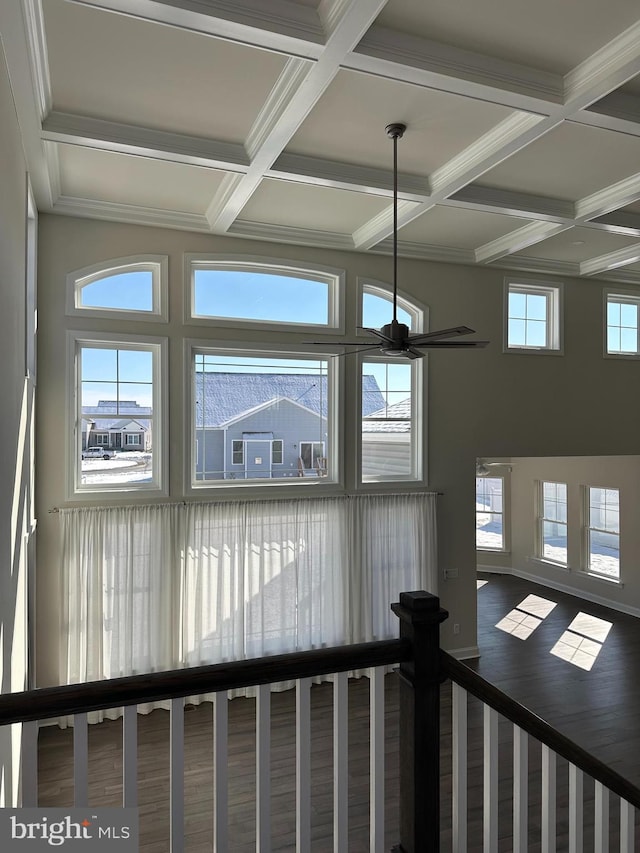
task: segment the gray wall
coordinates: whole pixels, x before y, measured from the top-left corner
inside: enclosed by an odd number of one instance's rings
[[[26,171],[19,128],[2,44],[0,40],[0,161],[2,168],[0,199],[0,283],[2,306],[0,313],[0,397],[2,401],[2,416],[0,420],[0,601],[0,692],[22,691],[27,687],[28,652],[27,615],[27,556],[31,523],[30,488],[32,453],[30,438],[32,413],[33,383],[26,379],[25,346],[26,220],[27,216]],[[15,804],[19,801],[19,779],[20,731],[17,727],[0,729],[0,807]]]
[[[458,578],[439,584],[443,605],[451,613],[442,630],[445,647],[467,649],[476,646],[476,564],[474,514],[475,493],[474,468],[476,457],[626,454],[639,453],[640,396],[633,393],[638,364],[602,358],[602,281],[565,279],[565,356],[502,353],[503,270],[399,260],[400,290],[429,306],[431,329],[467,324],[493,343],[485,350],[431,352],[427,366],[428,409],[427,428],[429,487],[444,494],[439,500],[440,569],[458,568]],[[238,330],[183,326],[183,252],[227,252],[296,259],[347,269],[347,335],[356,325],[357,276],[390,281],[390,258],[111,223],[42,215],[40,237],[40,356],[38,442],[41,463],[38,482],[39,542],[43,556],[38,566],[40,600],[48,604],[39,611],[39,678],[41,685],[57,681],[56,644],[50,641],[58,632],[58,611],[49,603],[56,600],[59,575],[56,515],[47,515],[47,510],[64,502],[64,459],[59,440],[65,429],[65,328],[74,326],[64,316],[65,275],[70,271],[103,260],[146,252],[169,254],[170,322],[166,327],[159,324],[153,333],[170,336],[170,498],[175,501],[183,496],[184,434],[184,378],[182,337],[238,341]],[[344,459],[345,483],[355,482],[355,435],[346,435]],[[346,389],[356,387],[356,359],[345,359]],[[121,322],[123,331],[146,333],[136,321]],[[105,329],[100,320],[85,321],[84,328]],[[260,341],[259,332],[245,334],[244,339]],[[453,636],[453,623],[460,624],[460,636]],[[303,332],[294,337],[302,343],[309,338]],[[399,484],[387,484],[392,492]]]

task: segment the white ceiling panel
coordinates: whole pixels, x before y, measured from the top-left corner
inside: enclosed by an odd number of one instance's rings
[[[177,164],[74,146],[59,145],[61,191],[64,196],[94,199],[111,203],[118,203],[192,213],[204,214],[212,196],[220,185],[225,173],[199,167]]]
[[[347,71],[341,71],[287,146],[287,151],[351,163],[392,169],[392,142],[384,130],[389,123],[400,122],[407,124],[407,130],[399,145],[398,158],[401,171],[427,175],[444,164],[513,112],[507,108],[400,82]]]
[[[83,114],[124,123],[229,141],[244,142],[254,120],[286,62],[282,56],[209,37],[59,0],[47,0],[44,5],[48,55],[52,81],[53,107],[59,111]]]
[[[256,222],[350,234],[365,222],[389,206],[388,199],[367,194],[266,179],[244,209],[241,219]]]
[[[404,241],[464,249],[474,249],[523,226],[528,222],[520,218],[468,210],[457,207],[437,206],[420,217],[412,221],[399,232],[399,239]]]
[[[547,71],[564,74],[634,23],[638,17],[638,5],[628,0],[613,0],[609,4],[597,0],[538,0],[534,2],[527,0],[484,0],[480,3],[475,0],[429,0],[390,0],[378,19],[378,23],[413,35]]]
[[[567,262],[580,262],[621,249],[638,242],[638,238],[609,232],[592,228],[578,227],[560,233],[528,248],[517,254],[528,257],[545,258]]]
[[[481,185],[576,201],[640,171],[640,138],[620,133],[613,133],[598,128],[564,123],[509,158],[495,168],[482,175],[479,181]]]

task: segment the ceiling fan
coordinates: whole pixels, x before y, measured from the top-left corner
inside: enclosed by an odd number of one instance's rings
[[[406,130],[406,125],[399,123],[391,123],[386,128],[386,133],[393,141],[393,316],[391,322],[378,329],[359,327],[359,329],[375,336],[376,340],[344,343],[343,346],[358,346],[362,349],[342,354],[348,354],[376,349],[386,356],[401,357],[416,359],[427,355],[421,350],[443,348],[477,348],[484,347],[490,342],[481,340],[459,341],[458,337],[476,333],[473,329],[466,326],[459,326],[427,333],[410,334],[409,326],[397,321],[397,272],[398,252],[397,247],[398,191],[397,143]],[[319,342],[312,342],[317,345],[326,345]]]
[[[491,473],[490,468],[496,467],[511,471],[512,467],[511,463],[505,462],[492,462],[479,458],[476,462],[476,476],[481,477],[485,477]]]

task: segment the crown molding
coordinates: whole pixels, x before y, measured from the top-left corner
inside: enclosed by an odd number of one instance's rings
[[[443,263],[455,263],[467,265],[475,263],[473,250],[404,241],[398,241],[398,256],[408,259],[425,260]],[[375,245],[372,252],[378,254],[393,255],[393,241],[388,238]]]
[[[52,206],[55,206],[62,193],[61,186],[61,179],[58,147],[55,143],[47,142],[43,142],[44,153],[47,165],[47,169],[51,190]]]
[[[54,142],[78,145],[102,150],[136,155],[178,163],[201,166],[227,171],[244,172],[248,169],[249,161],[243,146],[236,144],[104,120],[82,115],[53,111],[44,121],[42,127],[42,139]]]
[[[208,224],[205,216],[199,214],[181,213],[153,208],[81,198],[66,196],[60,196],[51,210],[52,213],[134,224],[198,232],[209,232]]]
[[[577,201],[575,205],[576,213],[576,219],[580,220],[596,218],[628,205],[640,199],[640,173],[637,173]]]
[[[522,112],[514,112],[437,170],[429,177],[433,195],[440,197],[450,195],[498,164],[535,139],[549,131],[557,122],[540,116]]]
[[[640,22],[636,22],[573,69],[564,78],[564,92],[565,104],[571,104],[573,110],[589,106],[629,80],[640,72]]]
[[[586,227],[598,227],[616,233],[620,233],[632,236],[640,236],[640,214],[631,212],[617,210],[603,216],[599,217],[597,221],[591,221],[583,224]]]
[[[253,160],[260,150],[266,143],[268,138],[278,123],[290,100],[294,96],[310,70],[311,64],[308,60],[299,59],[291,57],[287,61],[270,93],[265,101],[248,134],[245,142],[245,146],[249,159]]]
[[[591,276],[600,273],[604,273],[619,267],[634,263],[640,262],[640,242],[630,246],[596,257],[583,261],[580,265],[580,274],[584,276]]]
[[[259,0],[180,0],[70,0],[77,4],[124,14],[131,17],[163,24],[244,44],[308,58],[316,58],[321,55],[325,38],[325,34],[316,10],[290,0],[269,0],[268,4]]]
[[[573,277],[577,278],[580,276],[579,263],[519,255],[500,258],[491,264],[492,267],[521,272],[527,272],[546,275],[556,275],[566,277]]]
[[[372,218],[353,233],[352,237],[355,248],[363,250],[370,248],[390,235],[393,230],[393,207],[389,206]],[[419,204],[409,201],[399,200],[397,205],[398,223],[398,228],[402,227],[418,216],[435,206],[435,203]]]
[[[563,81],[561,76],[457,48],[413,35],[401,33],[375,24],[368,31],[355,50],[345,61],[345,67],[388,77],[392,77],[431,88],[481,99],[516,108],[547,114],[556,106],[562,103]]]
[[[393,193],[393,176],[389,170],[375,167],[368,167],[350,163],[345,163],[297,154],[283,153],[276,160],[271,168],[265,172],[265,177],[311,184],[390,197]],[[409,201],[424,202],[429,200],[429,183],[426,177],[404,173],[398,173],[398,187],[399,197]]]
[[[318,7],[318,15],[327,37],[335,30],[346,13],[350,4],[350,0],[320,0]]]
[[[349,251],[354,251],[353,242],[349,235],[337,232],[319,231],[309,229],[263,223],[259,223],[246,220],[236,220],[228,231],[228,235],[291,244]]]
[[[475,249],[475,258],[477,263],[491,263],[506,255],[511,255],[570,228],[568,224],[549,222],[541,222],[535,221],[508,233]]]
[[[28,48],[28,54],[34,90],[40,109],[40,118],[43,119],[50,111],[52,107],[52,97],[45,29],[42,11],[41,0],[22,0]]]
[[[640,287],[640,271],[632,270],[626,270],[623,268],[619,270],[618,269],[612,270],[606,274],[593,275],[592,280],[607,282],[620,283],[629,286],[636,286]]]
[[[514,191],[489,187],[478,184],[469,184],[446,199],[442,200],[440,204],[491,213],[526,218],[544,219],[550,221],[573,220],[575,213],[573,202],[544,196],[540,196]]]

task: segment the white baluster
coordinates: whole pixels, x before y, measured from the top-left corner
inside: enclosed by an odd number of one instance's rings
[[[467,747],[467,693],[465,689],[453,681],[452,686],[452,842],[453,853],[466,853],[467,847]]]
[[[263,684],[258,687],[256,704],[256,853],[270,853],[271,847],[271,832],[270,819],[271,815],[270,766],[270,727],[271,723],[270,706],[270,684]]]
[[[311,733],[310,714],[310,696],[311,678],[305,678],[297,681],[296,686],[296,853],[308,853],[311,847],[310,823],[311,819],[310,802],[310,787],[311,771],[310,748]]]
[[[74,762],[74,806],[79,807],[84,807],[88,805],[88,722],[87,713],[79,713],[74,715],[74,730],[73,734]]]
[[[347,673],[339,673],[334,675],[334,721],[333,744],[334,774],[334,853],[347,853],[348,837],[348,682]]]
[[[584,810],[583,789],[583,772],[574,765],[570,763],[569,768],[569,853],[582,853],[583,849],[584,827],[584,818],[583,814]]]
[[[527,853],[528,847],[528,734],[514,723],[513,730],[513,853]]]
[[[213,847],[214,853],[228,853],[228,774],[227,770],[228,760],[228,699],[226,691],[216,692],[213,706],[214,714],[214,729],[213,750],[214,772],[214,830]]]
[[[170,847],[171,853],[183,853],[184,847],[184,697],[171,699],[170,720]]]
[[[369,670],[370,687],[370,853],[381,853],[385,850],[384,839],[384,812],[385,736],[384,667],[379,667]]]
[[[21,801],[22,807],[36,807],[38,800],[38,721],[29,721],[22,724],[22,733],[21,788]]]
[[[484,853],[494,853],[498,848],[498,713],[488,705],[484,705],[484,782],[483,789],[484,811],[483,825]]]
[[[595,853],[608,853],[609,849],[609,791],[601,782],[595,781],[594,824],[594,849]]]
[[[555,853],[556,847],[556,754],[547,745],[542,745],[542,786],[541,847],[542,853]]]
[[[633,853],[634,849],[635,817],[635,812],[634,807],[625,800],[621,798],[620,803],[620,853]]]
[[[133,808],[138,806],[137,789],[137,705],[130,705],[123,708],[123,806]]]

